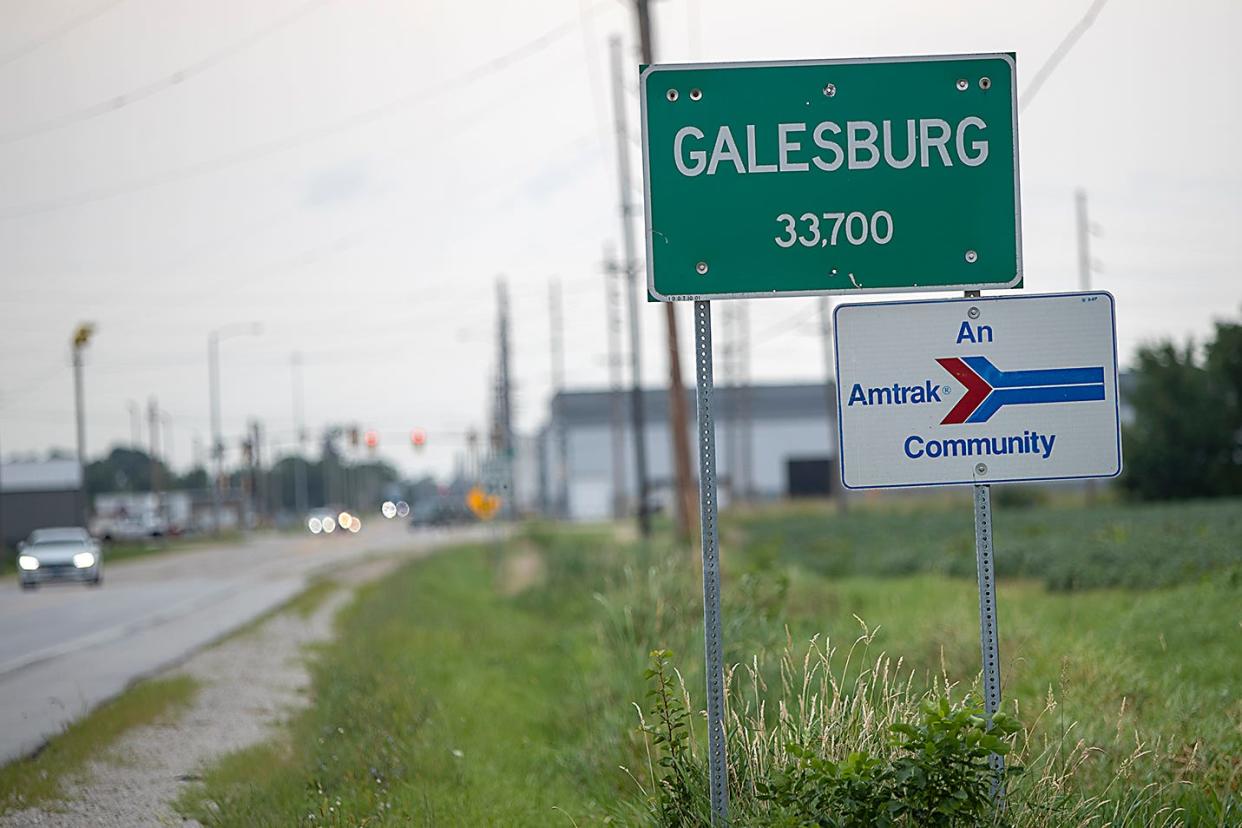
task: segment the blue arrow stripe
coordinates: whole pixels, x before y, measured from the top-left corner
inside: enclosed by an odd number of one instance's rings
[[[963,361],[990,385],[994,388],[1022,388],[1034,386],[1047,386],[1104,383],[1104,367],[1071,368],[1007,371],[1000,371],[984,356],[963,357]]]
[[[976,423],[986,422],[997,410],[1006,405],[1021,404],[1091,401],[1100,401],[1105,399],[1105,388],[1103,384],[1097,385],[1071,385],[1056,387],[1005,388],[993,391],[965,422]],[[1019,373],[1042,373],[1040,372],[1015,372]]]

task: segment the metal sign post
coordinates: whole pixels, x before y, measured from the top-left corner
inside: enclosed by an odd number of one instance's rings
[[[974,484],[974,513],[980,622],[980,634],[985,714],[989,727],[1000,704],[1001,686],[998,641],[997,609],[992,540],[992,517],[990,501],[990,484]],[[1003,802],[1004,757],[999,754],[989,754],[989,762],[996,774],[993,786],[993,796]]]
[[[1001,692],[996,595],[992,537],[992,517],[990,499],[990,483],[975,483],[973,497],[980,626],[980,638],[985,716],[987,726],[991,726],[993,714],[999,709]],[[992,788],[992,795],[998,804],[1003,802],[1004,756],[992,752],[988,758],[995,775]],[[981,297],[981,291],[966,291],[964,295],[967,299]]]
[[[991,726],[993,714],[999,709],[1001,692],[996,595],[992,535],[992,517],[990,499],[990,483],[975,483],[973,497],[980,627],[980,638],[985,716],[987,726]],[[989,756],[989,763],[995,774],[991,794],[999,805],[1003,800],[1004,756],[992,752]],[[981,297],[981,291],[966,291],[964,295],[967,299]]]
[[[1022,284],[1015,56],[990,54],[719,64],[650,65],[640,70],[648,298],[661,302],[694,301],[695,321],[710,794],[713,825],[727,824],[728,809],[710,316],[709,299],[954,290],[1008,289]],[[1024,303],[979,298],[843,306],[835,312],[839,445],[843,485],[851,489],[974,483],[986,710],[990,718],[1000,703],[989,493],[990,482],[1114,476],[1121,471],[1112,298],[1104,293],[1066,297],[1025,297]]]
[[[728,788],[724,720],[724,678],[717,515],[717,493],[715,431],[712,409],[713,374],[710,302],[697,300],[694,304],[695,322],[697,397],[697,420],[699,451],[701,540],[704,601],[705,664],[707,697],[709,784],[713,825],[726,825],[728,821]]]
[[[990,487],[994,484],[1117,476],[1122,468],[1114,299],[1105,292],[993,297],[970,292],[964,298],[840,305],[834,317],[840,458],[844,486],[857,489],[957,485],[972,486],[977,563],[983,704],[989,725],[1001,704],[1001,679]],[[995,753],[988,758],[995,775],[993,793],[999,808],[1004,804],[1004,759]]]

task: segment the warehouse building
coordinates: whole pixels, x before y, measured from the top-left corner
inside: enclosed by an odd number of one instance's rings
[[[826,403],[835,390],[820,383],[716,387],[714,394],[718,484],[722,506],[733,499],[769,500],[788,497],[827,495],[840,482],[836,469],[835,402],[831,409]],[[543,513],[573,520],[597,520],[633,512],[636,500],[630,392],[565,391],[552,398],[548,421],[539,434],[540,502]],[[642,391],[651,507],[668,510],[672,504],[673,474],[667,391],[662,389]],[[698,476],[694,389],[687,388],[686,397],[694,474]]]
[[[0,463],[0,543],[11,547],[28,536],[34,528],[83,525],[85,505],[80,467],[76,459],[53,459],[44,461],[17,461]]]

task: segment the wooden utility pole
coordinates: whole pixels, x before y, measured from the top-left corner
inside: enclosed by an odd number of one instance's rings
[[[626,487],[623,382],[622,325],[619,296],[626,286],[612,250],[606,246],[604,253],[605,299],[609,378],[609,396],[612,476],[613,482],[612,512],[615,519],[621,519],[626,513]]]
[[[640,326],[637,296],[638,289],[635,244],[632,219],[631,186],[629,160],[630,141],[626,121],[626,107],[620,41],[615,35],[610,41],[611,60],[614,88],[614,112],[617,142],[620,207],[624,256],[625,291],[629,322],[631,389],[631,428],[635,459],[636,516],[640,535],[644,539],[650,536],[651,528],[646,448],[645,413],[642,383]]]
[[[498,433],[497,454],[501,462],[502,515],[509,520],[516,516],[513,467],[515,454],[511,391],[510,332],[509,301],[507,287],[503,278],[497,278],[497,285],[497,399],[496,426]]]
[[[149,464],[150,486],[150,491],[158,496],[161,489],[159,462],[159,412],[158,403],[155,397],[150,397],[148,404],[148,422],[150,446]]]
[[[672,439],[675,480],[676,525],[679,538],[688,542],[694,524],[698,504],[692,477],[686,400],[681,372],[675,302],[665,302],[664,309],[666,323],[669,381],[669,423]],[[643,64],[650,65],[655,62],[649,0],[635,0],[640,40],[641,58]]]
[[[1075,193],[1078,265],[1080,290],[1086,292],[1091,290],[1091,273],[1092,267],[1090,249],[1090,224],[1088,216],[1086,191],[1078,188]]]
[[[564,328],[560,279],[553,278],[549,283],[549,324],[553,410],[554,468],[551,503],[553,518],[564,519],[568,517],[569,480],[568,438],[565,419],[563,391],[565,370],[564,351]]]

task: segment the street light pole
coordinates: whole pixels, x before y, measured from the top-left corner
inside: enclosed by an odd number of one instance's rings
[[[208,355],[210,418],[212,435],[211,455],[214,461],[215,474],[212,483],[213,533],[219,534],[222,514],[223,446],[221,430],[219,375],[219,344],[221,340],[232,336],[251,335],[258,335],[263,331],[260,323],[250,323],[211,330],[208,334]]]
[[[85,524],[89,519],[86,494],[85,425],[82,363],[82,351],[89,342],[94,330],[92,323],[81,323],[75,331],[72,343],[72,360],[74,379],[77,459],[79,465],[80,481],[78,511]]]
[[[296,508],[299,516],[304,518],[308,509],[308,486],[305,450],[304,403],[302,373],[302,361],[300,353],[293,353],[292,358],[293,402],[294,425],[296,430],[296,440],[298,448],[298,456],[294,464],[295,476],[295,492]]]
[[[208,354],[211,442],[210,453],[214,473],[211,479],[212,509],[212,532],[219,535],[222,509],[221,498],[222,454],[220,423],[218,360],[219,334],[214,330],[208,333]]]

